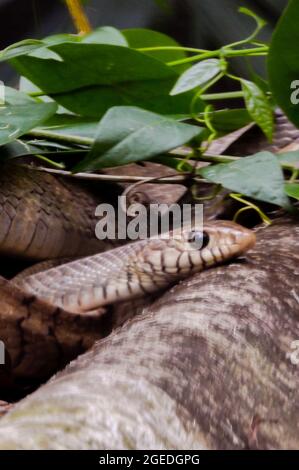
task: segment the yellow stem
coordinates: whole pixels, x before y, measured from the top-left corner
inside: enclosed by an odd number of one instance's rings
[[[240,194],[231,193],[229,196],[233,199],[237,200],[237,201],[242,203],[246,206],[240,209],[239,209],[235,215],[234,220],[235,221],[237,220],[239,215],[243,212],[250,209],[256,211],[259,215],[263,222],[267,225],[271,225],[272,223],[271,219],[256,205],[251,202],[246,200],[247,199],[242,198],[242,195]]]
[[[73,22],[79,34],[85,34],[91,32],[92,30],[90,23],[81,4],[81,0],[66,0],[66,4],[73,20]]]

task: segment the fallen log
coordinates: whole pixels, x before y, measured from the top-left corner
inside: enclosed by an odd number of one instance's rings
[[[271,449],[293,449],[299,447],[299,362],[294,346],[299,339],[299,302],[298,275],[299,247],[298,243],[299,229],[298,221],[282,219],[270,227],[259,231],[257,244],[242,263],[238,262],[204,272],[185,281],[170,290],[135,318],[98,343],[88,352],[72,363],[43,387],[19,403],[0,420],[0,449],[243,449],[248,448]]]

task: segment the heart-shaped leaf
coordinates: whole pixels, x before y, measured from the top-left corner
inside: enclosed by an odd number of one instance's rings
[[[157,155],[161,154],[184,144],[203,133],[203,129],[199,127],[178,122],[171,118],[153,113],[134,107],[115,107],[108,111],[99,124],[95,142],[87,158],[74,168],[76,172],[116,166],[152,158]]]
[[[290,208],[290,203],[285,193],[283,173],[277,157],[269,152],[261,152],[251,156],[242,158],[232,163],[210,166],[200,170],[200,174],[210,181],[219,184],[228,189],[256,199],[286,208]]]
[[[43,41],[31,39],[27,39],[11,45],[9,46],[5,49],[1,51],[0,52],[0,62],[7,61],[16,57],[27,54],[31,53],[36,50],[45,47],[45,45]]]
[[[74,91],[86,87],[101,85],[108,86],[130,81],[136,82],[141,81],[173,78],[177,75],[173,70],[162,63],[146,55],[131,49],[112,45],[102,44],[62,43],[48,48],[58,55],[62,60],[46,60],[39,58],[27,56],[18,57],[12,61],[13,65],[27,78],[47,94],[53,94]]]
[[[272,141],[274,129],[274,115],[273,110],[266,96],[262,90],[254,83],[248,80],[242,79],[241,81],[246,107],[248,111],[252,118],[262,130],[268,139]]]
[[[183,73],[179,78],[170,93],[172,96],[180,94],[198,87],[201,87],[207,83],[217,75],[221,72],[222,67],[220,59],[209,59],[198,63],[193,66]]]

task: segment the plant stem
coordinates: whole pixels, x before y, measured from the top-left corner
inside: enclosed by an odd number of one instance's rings
[[[232,193],[229,196],[233,199],[246,205],[242,208],[235,214],[235,216],[233,220],[236,221],[238,217],[238,215],[246,210],[252,209],[253,210],[257,212],[264,223],[270,226],[272,222],[270,218],[255,204],[247,200],[242,197],[242,194],[238,194]]]
[[[85,34],[91,32],[92,30],[90,23],[85,13],[81,3],[81,0],[65,0],[66,4],[78,33],[81,34]]]
[[[267,54],[269,51],[269,47],[267,46],[262,46],[260,47],[244,49],[239,49],[233,50],[235,49],[230,49],[224,50],[224,56],[226,57],[243,56],[259,54],[263,53]]]
[[[166,64],[169,66],[173,66],[180,65],[191,62],[198,61],[209,58],[212,58],[219,55],[220,54],[220,50],[216,50],[218,51],[210,51],[192,56],[187,58],[169,62]]]
[[[299,175],[299,170],[297,169],[293,169],[292,175],[289,181],[287,182],[291,184],[295,182],[297,179]]]
[[[66,167],[65,166],[64,164],[57,163],[59,162],[54,162],[54,161],[49,159],[43,155],[39,154],[36,154],[33,156],[44,162],[48,164],[61,170],[62,170]]]
[[[61,134],[47,130],[39,129],[34,129],[30,131],[26,134],[36,137],[40,137],[56,141],[66,142],[71,144],[84,145],[90,146],[93,144],[94,140],[90,138],[71,135],[63,134]]]
[[[99,181],[111,182],[124,183],[148,182],[150,178],[146,177],[125,175],[122,176],[104,174],[86,173],[77,173],[75,174],[68,171],[52,169],[47,168],[30,166],[29,168],[33,171],[39,171],[72,178],[88,180]],[[182,183],[190,179],[190,174],[185,175],[180,175],[168,177],[157,178],[151,179],[151,183],[174,184]],[[208,184],[212,184],[206,180],[196,177],[194,177],[194,181]],[[27,168],[28,168],[28,165],[21,165]]]
[[[253,47],[246,49],[228,49],[224,48],[213,51],[206,52],[182,59],[166,63],[169,66],[174,66],[196,61],[199,61],[205,59],[216,57],[221,57],[250,56],[263,55],[267,55],[269,48],[268,46],[263,46],[259,47]]]
[[[36,97],[45,96],[47,95],[43,92],[41,91],[34,91],[32,92],[28,92],[27,94],[32,97]]]
[[[207,155],[205,154],[200,157],[200,161],[201,161],[218,164],[221,163],[230,163],[238,160],[242,157],[231,156],[221,155],[215,155],[217,156],[211,155]]]
[[[196,103],[201,97],[205,92],[207,90],[218,82],[222,77],[223,79],[224,74],[225,73],[221,72],[204,87],[197,92],[194,96],[191,102],[190,108],[192,117],[196,120],[197,119],[196,115],[197,115],[195,108]]]
[[[227,99],[242,98],[245,96],[244,95],[243,91],[237,91],[235,92],[228,92],[220,93],[208,94],[204,94],[200,96],[201,99],[209,101],[212,100],[222,100]]]

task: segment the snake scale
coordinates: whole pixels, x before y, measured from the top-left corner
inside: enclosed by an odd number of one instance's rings
[[[10,281],[1,278],[0,285],[0,339],[5,343],[9,366],[16,377],[46,377],[71,359],[91,346],[95,340],[106,335],[104,306],[145,296],[159,291],[199,271],[243,254],[255,244],[255,235],[250,231],[231,222],[217,221],[205,223],[203,233],[196,227],[186,229],[170,239],[147,239],[115,248],[96,239],[94,234],[96,221],[94,213],[99,201],[89,190],[75,183],[14,165],[6,165],[1,168],[0,181],[0,256],[20,257],[38,260],[79,256],[85,257],[37,272],[33,272]],[[203,243],[195,250],[192,237],[199,237]],[[291,129],[291,140],[294,140],[294,130]],[[283,133],[290,132],[288,127]]]

